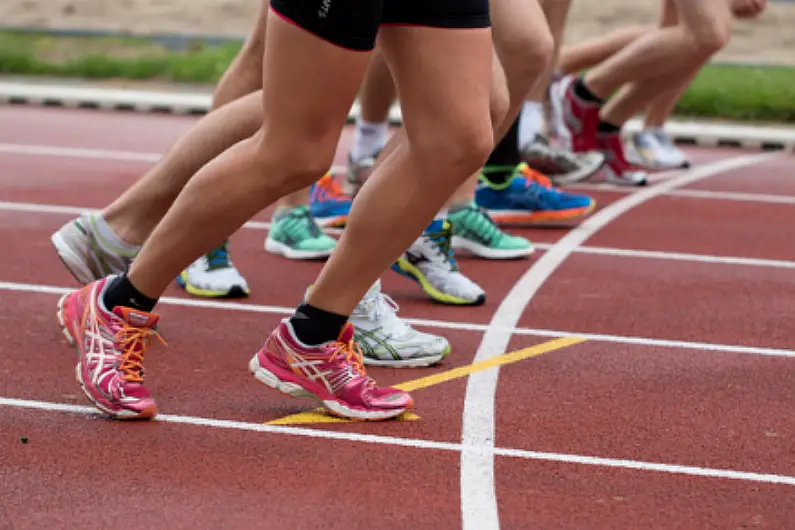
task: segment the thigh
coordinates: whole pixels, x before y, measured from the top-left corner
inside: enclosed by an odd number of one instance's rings
[[[493,49],[489,8],[489,0],[385,0],[379,45],[393,73],[409,140],[416,134],[452,124],[482,123],[490,129],[490,105]]]
[[[474,127],[491,132],[490,110],[493,48],[490,30],[484,28],[455,30],[418,26],[386,26],[381,27],[379,44],[394,76],[407,136],[411,142],[437,142],[439,131],[447,131],[451,137],[462,134]]]
[[[271,8],[277,15],[291,23],[335,45],[355,51],[372,51],[384,9],[385,0],[271,0]]]
[[[269,153],[294,151],[298,140],[303,145],[313,144],[326,155],[329,149],[333,151],[372,55],[365,50],[372,49],[381,11],[368,11],[368,5],[377,0],[333,0],[325,21],[318,22],[318,3],[301,0],[272,0],[272,10],[267,22],[267,33],[263,62],[263,86],[262,91],[264,115],[261,138]],[[348,33],[343,32],[345,27],[356,28]]]

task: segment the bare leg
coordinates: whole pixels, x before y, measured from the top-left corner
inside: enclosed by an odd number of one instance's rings
[[[633,26],[615,30],[606,36],[597,38],[577,44],[562,47],[556,66],[558,72],[565,75],[572,74],[591,68],[601,63],[640,37],[654,30],[654,26]]]
[[[264,114],[262,128],[255,136],[237,144],[203,167],[187,185],[154,231],[131,268],[129,278],[139,291],[153,298],[158,298],[176,274],[194,259],[225,239],[256,213],[281,197],[308,185],[330,167],[341,130],[369,60],[369,53],[352,52],[329,44],[276,16],[268,17],[264,62],[263,105],[270,110]],[[352,309],[375,278],[357,296]]]
[[[420,27],[381,27],[381,49],[394,73],[403,112],[407,141],[388,156],[363,187],[353,206],[346,229],[334,253],[326,264],[307,300],[312,306],[338,314],[349,314],[366,290],[391,263],[410,245],[466,176],[484,162],[493,142],[489,124],[490,75],[492,51],[491,30],[481,29],[451,31]],[[427,183],[430,174],[434,180],[432,186]],[[389,232],[390,238],[381,237]]]
[[[603,107],[601,114],[602,120],[617,126],[622,124],[646,106],[648,101],[670,91],[679,92],[708,59],[726,43],[730,35],[732,18],[729,3],[722,1],[711,1],[673,0],[681,22],[677,25],[663,28],[632,43],[624,50],[605,62],[607,72],[613,72],[619,79],[632,64],[640,64],[638,73],[624,80],[630,83],[622,87],[620,93]],[[585,75],[585,83],[597,96],[606,97],[609,93],[603,92],[605,88],[618,87],[612,77],[607,84],[600,84],[604,72],[595,74],[589,80],[589,75],[602,67],[598,67]],[[668,58],[657,57],[656,62],[651,64],[639,60],[643,50],[653,53],[674,53]],[[649,51],[646,47],[656,42],[660,46],[653,51]],[[669,14],[672,22],[675,15]]]
[[[123,241],[136,246],[142,245],[191,177],[208,162],[234,144],[253,135],[262,123],[262,98],[259,92],[262,84],[262,59],[269,0],[265,0],[256,24],[240,51],[222,77],[215,89],[211,112],[205,116],[184,136],[180,139],[156,165],[123,194],[103,210],[102,216],[116,235]],[[285,205],[306,203],[308,188],[284,199]]]
[[[680,84],[693,69],[698,68],[725,45],[729,37],[731,25],[731,12],[727,3],[721,0],[675,0],[682,24],[672,27],[659,29],[641,37],[587,73],[584,80],[587,87],[597,97],[605,99],[626,83],[635,83],[631,96],[626,96],[634,102],[647,101],[651,97]],[[613,109],[617,116],[627,115],[623,110]]]
[[[152,169],[103,211],[103,217],[120,239],[131,244],[142,245],[192,176],[215,155],[221,153],[235,143],[254,134],[261,123],[262,105],[260,92],[243,97],[206,115],[184,136],[174,146]]]
[[[696,71],[680,86],[674,87],[666,91],[653,100],[648,107],[644,117],[644,126],[647,128],[662,128],[667,121],[678,101],[687,89],[696,75]],[[679,18],[676,6],[673,0],[663,0],[663,6],[660,21],[660,27],[669,27],[674,26],[679,23]]]

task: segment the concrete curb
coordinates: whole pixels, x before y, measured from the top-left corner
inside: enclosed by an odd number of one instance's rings
[[[71,108],[80,108],[185,115],[203,115],[210,109],[212,99],[210,92],[167,92],[60,85],[52,83],[40,84],[17,82],[0,82],[0,103]],[[771,150],[795,148],[795,127],[758,126],[754,125],[673,120],[667,124],[666,129],[675,142],[703,146],[724,146]],[[390,121],[395,124],[403,123],[399,106],[394,106],[390,112]],[[630,120],[625,129],[626,134],[640,130],[640,120]],[[349,114],[349,121],[354,121],[360,113],[358,102],[353,105]]]

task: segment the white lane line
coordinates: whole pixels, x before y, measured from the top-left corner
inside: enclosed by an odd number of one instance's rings
[[[18,144],[0,143],[0,153],[20,155],[83,158],[104,160],[125,161],[156,162],[161,159],[162,154],[156,153],[134,152],[129,151],[111,150],[87,148],[76,148],[40,145]]]
[[[725,200],[743,202],[752,202],[776,204],[795,204],[795,196],[789,195],[778,195],[754,193],[742,192],[732,192],[696,189],[681,189],[672,191],[668,195],[679,197],[695,198],[713,200]]]
[[[765,259],[759,258],[750,258],[731,256],[721,256],[663,251],[656,251],[583,246],[575,249],[576,253],[603,255],[613,257],[625,257],[686,262],[707,263],[714,264],[791,269],[795,268],[795,261]]]
[[[537,260],[508,293],[494,314],[490,323],[494,328],[486,331],[473,362],[481,362],[499,355],[507,350],[512,334],[503,330],[515,327],[537,291],[570,254],[595,233],[626,212],[662,194],[720,173],[768,160],[781,154],[779,152],[735,157],[703,165],[650,187],[624,197],[599,211],[569,232]],[[464,403],[460,481],[463,530],[498,530],[500,525],[494,478],[494,457],[479,451],[467,451],[468,447],[494,446],[495,433],[495,400],[499,368],[473,374],[468,377]]]
[[[729,265],[738,265],[790,269],[795,268],[795,261],[765,259],[761,258],[749,258],[734,256],[722,256],[674,252],[585,246],[581,246],[572,251],[576,253],[593,254],[618,257],[656,259],[678,261],[707,263]],[[98,211],[92,208],[16,202],[6,202],[0,201],[0,211],[41,214],[49,214],[75,216],[87,211]],[[243,229],[270,230],[271,222],[251,221],[244,224]],[[553,247],[555,243],[535,243],[534,246],[539,250],[548,250]],[[331,228],[325,228],[325,232],[334,235],[341,234],[341,229]]]
[[[548,338],[579,337],[591,341],[664,348],[686,349],[776,357],[795,358],[795,350],[703,342],[683,341],[679,340],[591,333],[584,333],[573,331],[515,327],[501,329],[484,324],[404,317],[405,321],[413,326],[475,332],[484,332],[490,329],[510,334]],[[228,301],[221,301],[193,298],[162,297],[160,304],[226,311],[236,311],[269,314],[289,315],[294,312],[294,307],[274,306]],[[8,282],[0,282],[0,291],[20,292],[40,294],[60,295],[73,291],[76,287],[68,287]]]
[[[640,461],[558,453],[553,453],[487,446],[466,448],[468,452],[480,452],[492,458],[496,456],[527,460],[556,462],[597,467],[604,467],[670,474],[680,474],[715,479],[724,479],[791,486],[795,486],[795,477],[773,474]],[[463,444],[407,438],[285,426],[169,414],[159,414],[153,422],[159,422],[210,428],[302,437],[320,439],[430,450],[461,452],[464,448]],[[61,413],[95,416],[100,415],[93,407],[14,398],[0,397],[0,407],[4,407]]]
[[[85,148],[79,148],[39,145],[0,143],[0,154],[24,155],[31,156],[64,157],[119,161],[134,161],[152,163],[156,163],[162,158],[163,154],[142,152]],[[346,171],[348,166],[332,166],[331,171],[337,173]]]
[[[124,161],[137,161],[151,163],[157,162],[162,157],[162,153],[154,153],[86,148],[77,148],[42,145],[6,143],[0,143],[0,153],[17,155],[82,158]],[[795,196],[789,195],[784,196],[767,194],[684,189],[668,191],[666,195],[695,198],[726,200],[734,201],[791,204],[795,204]],[[621,187],[605,183],[592,183],[584,182],[567,185],[567,189],[586,191],[595,191],[612,192],[622,194],[629,194],[637,192],[638,188],[626,187]],[[651,183],[661,182],[681,174],[681,170],[658,172],[650,179]],[[336,173],[347,171],[345,166],[333,166],[332,171]]]

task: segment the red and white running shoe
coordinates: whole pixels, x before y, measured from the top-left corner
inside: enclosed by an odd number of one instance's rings
[[[58,302],[57,319],[65,337],[77,350],[78,358],[76,369],[77,380],[86,396],[100,411],[115,419],[151,419],[157,414],[157,405],[144,384],[144,355],[154,336],[166,344],[154,329],[159,315],[117,306],[113,311],[107,311],[101,299],[107,286],[114,276],[90,283],[81,289],[65,295]]]
[[[284,320],[266,341],[263,348],[253,356],[249,364],[249,369],[256,379],[269,387],[295,398],[308,398],[318,400],[334,415],[357,420],[383,420],[395,418],[413,407],[413,400],[409,394],[395,388],[379,387],[366,374],[361,351],[354,341],[354,327],[347,323],[337,340],[317,346],[305,346],[297,339],[288,320]]]

